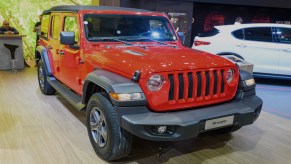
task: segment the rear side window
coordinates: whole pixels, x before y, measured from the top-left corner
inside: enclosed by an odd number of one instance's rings
[[[60,35],[62,22],[61,17],[58,15],[56,15],[52,17],[51,33],[51,37],[55,39],[58,39]]]
[[[291,29],[289,28],[277,28],[277,32],[276,32],[278,40],[280,43],[286,43],[291,44]]]
[[[271,27],[257,27],[255,28],[245,28],[244,31],[245,36],[245,40],[256,41],[269,42],[273,42]]]
[[[219,33],[219,30],[217,29],[213,29],[211,30],[206,32],[200,33],[197,35],[200,37],[209,37],[214,36]]]
[[[41,25],[41,36],[47,38],[48,36],[49,25],[50,15],[43,15]]]
[[[232,34],[235,38],[240,39],[244,39],[244,34],[243,29],[238,30],[234,31],[233,30]]]

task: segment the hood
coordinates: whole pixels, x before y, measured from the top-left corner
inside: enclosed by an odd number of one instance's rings
[[[141,71],[141,78],[143,78],[148,74],[162,72],[174,71],[185,70],[191,70],[209,68],[214,68],[234,66],[234,64],[226,59],[221,57],[204,52],[184,47],[176,47],[165,45],[148,46],[144,47],[133,46],[129,46],[104,46],[101,51],[93,51],[92,60],[112,69],[123,72],[131,77],[136,70]]]

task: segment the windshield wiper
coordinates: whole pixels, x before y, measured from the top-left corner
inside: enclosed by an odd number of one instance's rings
[[[136,39],[138,40],[148,40],[156,42],[163,45],[168,46],[175,48],[177,48],[177,46],[175,45],[170,45],[164,42],[159,41],[151,38],[145,37],[141,38]]]
[[[144,37],[140,38],[137,38],[137,40],[148,40],[156,42],[163,45],[169,45],[167,43],[156,40],[148,37]]]
[[[107,38],[103,37],[104,38],[100,37],[94,37],[87,39],[90,41],[97,41],[95,40],[100,41],[98,40],[103,41],[116,41],[124,43],[124,44],[133,46],[135,45],[131,43],[123,40],[121,40],[117,38],[109,38],[105,37]]]
[[[127,41],[123,41],[126,40],[131,40],[125,37],[120,38],[116,38],[100,37],[92,37],[87,39],[90,41],[117,41],[123,43],[127,45],[140,47],[144,49],[147,49],[147,47],[142,45],[133,44]]]
[[[132,45],[133,46],[135,45],[129,42],[125,41],[115,38],[114,40],[113,38],[113,40],[121,42],[127,45]]]
[[[129,41],[132,40],[127,37],[121,37],[116,40],[118,40],[125,43],[126,41],[122,41],[125,40]],[[135,44],[131,44],[132,43],[127,42],[128,43],[132,45],[133,46],[137,46],[142,48],[147,49],[147,47],[142,45]],[[121,39],[122,39],[122,40],[121,41]]]

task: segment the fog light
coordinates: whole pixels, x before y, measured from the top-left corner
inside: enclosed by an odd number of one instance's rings
[[[158,133],[160,134],[164,134],[166,132],[167,128],[167,126],[158,126]]]
[[[170,136],[174,134],[175,132],[175,128],[176,130],[175,126],[169,125],[165,126],[167,125],[153,125],[146,127],[147,131],[153,135],[160,136]]]

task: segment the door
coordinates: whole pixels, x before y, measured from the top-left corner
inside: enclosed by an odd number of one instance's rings
[[[56,13],[52,13],[54,14],[51,14],[51,26],[49,34],[48,33],[49,37],[47,47],[47,49],[52,56],[53,64],[54,76],[57,78],[59,78],[59,56],[57,52],[58,48],[59,48],[59,44],[60,40],[59,34],[61,30],[62,24],[62,19],[60,15]],[[45,15],[43,18],[44,19],[46,19]]]
[[[277,30],[276,32],[278,44],[278,48],[280,52],[279,61],[279,71],[278,73],[282,75],[291,75],[291,28],[287,28],[277,27],[276,30]]]
[[[254,64],[254,72],[256,73],[260,73],[277,74],[278,72],[279,53],[275,43],[272,35],[272,31],[271,27],[256,27],[252,28],[245,28],[244,31],[244,40],[241,40],[236,43],[237,48],[239,55],[240,55],[247,61],[253,64]]]
[[[75,44],[73,45],[61,45],[58,51],[58,53],[60,57],[60,65],[59,63],[60,71],[60,78],[62,82],[63,82],[77,93],[81,94],[82,84],[82,82],[80,76],[80,60],[79,39],[79,31],[77,15],[67,13],[64,17],[64,24],[63,31],[75,32]]]

